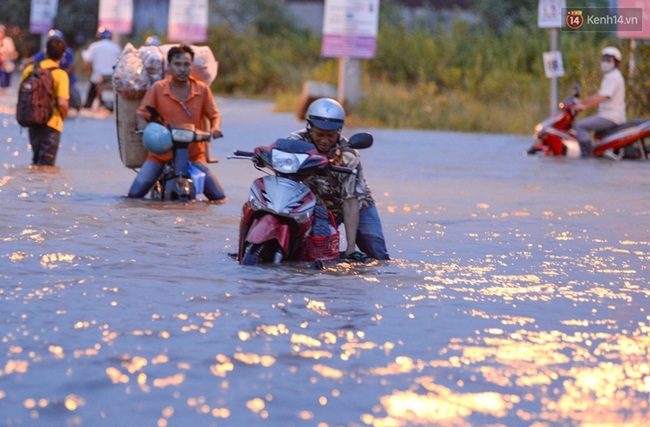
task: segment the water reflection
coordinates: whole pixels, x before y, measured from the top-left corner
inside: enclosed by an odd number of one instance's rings
[[[0,425],[190,425],[213,426],[274,425],[311,426],[529,426],[646,425],[650,419],[650,318],[648,314],[649,204],[642,196],[650,174],[646,164],[609,165],[555,161],[494,156],[530,142],[503,137],[466,136],[436,141],[436,133],[414,133],[402,143],[409,149],[394,151],[390,132],[377,131],[377,147],[364,151],[369,177],[381,194],[379,207],[393,257],[389,263],[327,265],[324,271],[309,271],[304,264],[254,268],[241,267],[229,254],[236,251],[237,225],[250,171],[221,161],[217,173],[242,193],[221,206],[206,203],[166,204],[129,200],[122,195],[135,176],[120,165],[111,140],[84,143],[79,139],[62,148],[61,170],[43,171],[29,169],[24,136],[5,140],[6,160],[0,182],[3,216],[0,228]],[[384,175],[401,178],[407,161],[427,179],[386,179]],[[451,148],[446,158],[437,155],[436,144]],[[99,163],[111,171],[110,177],[95,173]],[[68,127],[89,128],[82,116]],[[110,123],[96,123],[108,136]]]

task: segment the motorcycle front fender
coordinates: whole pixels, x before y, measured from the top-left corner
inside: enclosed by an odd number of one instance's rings
[[[155,194],[156,198],[166,201],[184,201],[196,199],[195,189],[192,180],[184,177],[170,178],[165,177],[158,180],[159,189],[164,189],[162,194]]]
[[[289,249],[291,237],[291,230],[288,224],[282,221],[277,217],[273,215],[265,215],[254,220],[249,229],[245,239],[246,242],[258,244],[274,239],[278,241],[285,254],[289,254]]]

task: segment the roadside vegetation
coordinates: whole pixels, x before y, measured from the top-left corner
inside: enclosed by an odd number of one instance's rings
[[[550,106],[550,81],[544,76],[542,54],[550,49],[550,30],[537,28],[537,0],[465,0],[456,2],[469,8],[474,19],[446,14],[439,19],[403,20],[397,0],[382,0],[376,58],[362,61],[362,102],[356,109],[349,111],[350,122],[353,126],[414,128],[495,133],[531,133],[534,125],[548,115]],[[212,88],[219,96],[253,97],[274,100],[279,111],[296,111],[304,81],[313,80],[337,85],[338,59],[320,58],[321,36],[300,27],[286,11],[285,0],[210,0],[210,11],[223,19],[209,29],[209,44],[219,62],[219,74]],[[614,32],[559,32],[559,47],[562,53],[565,75],[557,80],[559,101],[569,94],[574,83],[580,82],[583,95],[594,93],[600,83],[599,52],[604,46],[613,45],[620,48],[624,56],[621,68],[627,83],[628,119],[650,116],[650,45],[641,43],[637,50],[635,75],[630,75],[629,64],[630,40],[618,40]],[[73,47],[79,50],[92,39],[96,26],[97,0],[60,0],[55,26],[82,43]],[[0,9],[10,21],[22,28],[28,28],[27,2],[20,0],[4,0]],[[572,0],[572,7],[608,7],[608,0]],[[149,33],[121,39],[140,45]],[[21,46],[38,45],[38,39],[25,37]],[[422,4],[448,3],[431,1]]]
[[[497,22],[484,14],[481,22],[473,23],[458,19],[452,23],[403,23],[395,14],[394,1],[382,0],[382,13],[375,59],[363,61],[362,102],[349,116],[352,126],[410,128],[499,133],[531,133],[534,125],[548,115],[550,106],[550,80],[544,76],[542,54],[550,49],[550,30],[537,28],[535,3],[525,16],[519,11],[508,25],[495,26]],[[294,28],[285,21],[271,31],[263,31],[268,25],[251,25],[244,31],[233,31],[228,24],[211,28],[209,42],[220,62],[220,74],[214,85],[216,94],[273,98],[279,111],[294,111],[299,101],[303,83],[309,79],[337,85],[339,60],[320,58],[321,37],[310,32]],[[628,118],[650,116],[650,45],[637,46],[637,75],[629,77],[629,41],[617,39],[614,33],[560,32],[559,47],[562,52],[565,75],[558,79],[558,97],[561,101],[578,81],[585,96],[597,90],[601,77],[599,66],[601,49],[609,44],[619,47],[624,56],[621,68],[628,84]]]
[[[411,128],[500,133],[531,133],[534,125],[548,115],[550,107],[550,80],[545,77],[542,59],[543,52],[550,50],[550,30],[537,28],[537,1],[475,1],[478,23],[463,20],[407,23],[402,20],[394,1],[382,0],[376,58],[363,61],[362,102],[349,116],[353,126]],[[296,28],[286,16],[267,8],[266,15],[260,15],[244,30],[235,31],[229,23],[211,28],[209,42],[219,60],[220,72],[213,89],[219,94],[273,98],[279,111],[294,111],[299,101],[303,83],[309,79],[337,85],[339,60],[320,58],[321,36]],[[617,39],[615,33],[567,32],[559,33],[559,47],[562,52],[565,75],[558,79],[558,99],[566,97],[576,82],[580,83],[584,96],[596,91],[600,83],[600,50],[607,45],[619,46],[624,56],[621,68],[628,85],[628,118],[650,116],[650,45],[638,46],[636,76],[629,77],[629,41]]]

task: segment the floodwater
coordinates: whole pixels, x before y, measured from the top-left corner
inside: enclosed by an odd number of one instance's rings
[[[375,145],[362,153],[366,174],[376,197],[392,261],[367,265],[330,265],[323,271],[310,271],[304,264],[242,268],[234,259],[240,209],[252,180],[261,174],[247,161],[225,159],[235,149],[249,150],[300,127],[292,114],[273,113],[271,103],[218,98],[226,137],[213,143],[213,152],[221,161],[213,166],[229,197],[224,205],[197,202],[185,205],[126,200],[124,196],[136,174],[119,162],[114,117],[87,112],[66,122],[56,169],[32,169],[26,132],[20,133],[6,95],[1,112],[0,231],[0,425],[5,426],[395,426],[638,426],[650,423],[650,266],[650,163],[638,161],[575,160],[524,156],[532,137],[373,129]]]

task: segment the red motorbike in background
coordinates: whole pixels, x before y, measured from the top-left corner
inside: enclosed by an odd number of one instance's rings
[[[356,170],[332,165],[328,156],[319,153],[313,144],[301,140],[279,139],[272,144],[256,147],[253,152],[237,150],[228,159],[251,159],[255,168],[269,174],[255,180],[251,186],[248,201],[243,205],[239,231],[238,261],[244,265],[253,265],[265,263],[275,264],[287,261],[306,261],[313,262],[312,269],[321,269],[323,261],[334,261],[340,259],[339,244],[340,238],[338,228],[333,216],[326,208],[316,204],[317,199],[315,195],[302,181],[305,177],[321,173],[327,169],[342,173],[356,173]],[[346,146],[355,149],[369,148],[374,140],[371,135],[366,133],[360,133],[352,136]]]
[[[532,147],[528,150],[526,154],[534,154],[538,152],[542,152],[547,155],[571,157],[575,158],[582,157],[579,143],[573,125],[577,113],[575,109],[580,93],[580,86],[576,83],[571,95],[558,104],[560,109],[535,126],[534,137],[535,141]],[[615,160],[620,160],[624,158],[637,159],[649,159],[650,148],[644,139],[650,135],[650,119],[639,119],[622,124],[603,132],[597,132],[594,137],[593,156],[609,158]]]
[[[115,99],[115,94],[113,85],[112,80],[112,75],[101,75],[97,87],[97,96],[101,105],[109,111],[112,112],[114,111]]]

